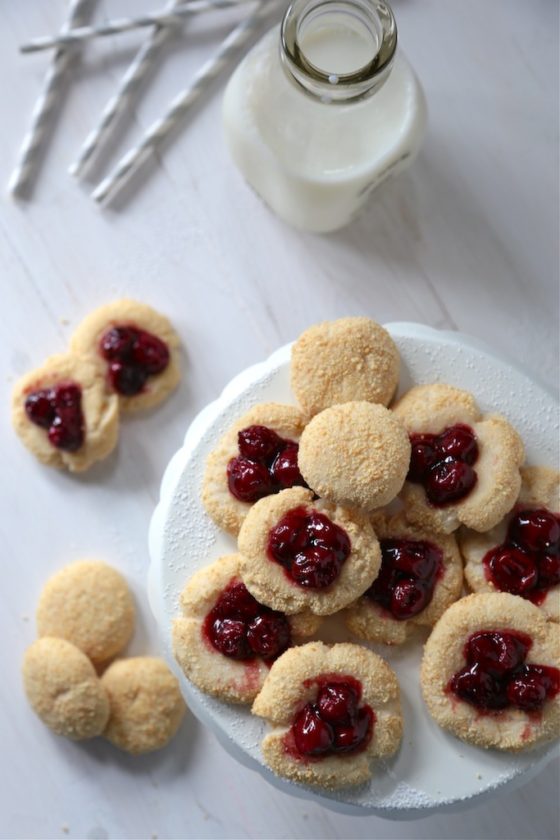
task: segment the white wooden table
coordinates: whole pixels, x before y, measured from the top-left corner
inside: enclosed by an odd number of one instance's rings
[[[101,557],[122,569],[134,587],[140,622],[131,651],[157,653],[157,635],[145,598],[146,532],[164,468],[181,441],[190,419],[237,373],[318,320],[362,312],[380,320],[413,320],[478,335],[553,389],[557,379],[557,82],[555,65],[558,7],[548,0],[470,0],[394,0],[403,45],[425,85],[430,109],[430,128],[422,155],[407,175],[383,187],[365,215],[346,231],[324,238],[299,234],[279,223],[248,190],[228,159],[220,125],[220,86],[121,209],[100,213],[84,190],[66,176],[66,168],[144,35],[131,35],[90,47],[76,72],[32,203],[18,206],[5,197],[0,203],[1,371],[4,410],[0,414],[2,448],[0,625],[3,678],[0,682],[0,835],[5,838],[372,838],[553,838],[558,832],[557,764],[521,789],[461,814],[443,814],[412,823],[343,817],[285,796],[230,759],[202,726],[188,718],[172,747],[139,760],[118,753],[103,741],[79,746],[51,736],[25,705],[19,671],[23,651],[35,636],[33,613],[42,582],[62,564],[83,556]],[[74,326],[92,307],[125,294],[147,301],[171,316],[186,345],[185,375],[179,392],[157,413],[124,421],[118,454],[80,479],[38,466],[12,434],[7,407],[11,382],[49,354],[63,350]],[[19,57],[15,47],[30,36],[58,30],[64,15],[64,0],[2,1],[0,37],[1,89],[0,179],[6,183],[46,66],[45,56]],[[177,36],[105,166],[127,148],[208,54],[226,29],[217,21],[193,25],[190,38]],[[97,18],[154,7],[150,0],[99,0]]]

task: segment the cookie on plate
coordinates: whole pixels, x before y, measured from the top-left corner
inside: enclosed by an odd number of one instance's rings
[[[26,447],[44,464],[77,472],[85,471],[95,462],[107,457],[117,444],[119,417],[117,398],[106,391],[103,375],[86,355],[59,354],[48,358],[42,367],[28,373],[15,384],[12,395],[12,420],[16,432]]]
[[[300,442],[299,466],[306,483],[321,497],[344,506],[371,510],[385,506],[395,498],[402,488],[408,471],[411,449],[408,435],[401,422],[384,406],[362,401],[341,404],[328,408],[315,416],[304,429]]]
[[[560,472],[544,467],[528,467],[521,470],[522,482],[519,497],[513,511],[491,530],[482,534],[464,530],[459,535],[460,547],[466,561],[465,574],[469,587],[476,592],[504,591],[523,597],[540,607],[547,618],[560,622]]]
[[[178,681],[164,661],[158,658],[145,656],[120,659],[112,663],[101,677],[101,683],[109,698],[110,714],[102,736],[121,749],[134,755],[146,753],[163,748],[177,732],[186,711],[186,707],[180,691]]]
[[[250,508],[259,499],[293,486],[304,485],[298,466],[298,450],[299,440],[305,425],[305,419],[299,409],[293,406],[274,403],[256,405],[232,425],[208,457],[203,484],[202,497],[205,508],[217,525],[236,536]]]
[[[71,349],[73,353],[88,355],[101,372],[109,392],[118,395],[121,410],[132,411],[154,407],[165,399],[177,387],[180,377],[179,350],[181,341],[167,318],[146,304],[131,300],[123,299],[104,305],[90,313],[77,328],[71,339]]]
[[[453,604],[439,620],[425,646],[421,669],[421,683],[423,696],[431,715],[440,726],[463,740],[479,746],[508,750],[521,750],[557,737],[560,721],[560,629],[558,625],[547,621],[538,607],[523,599],[507,593],[482,593],[468,596]]]
[[[44,637],[36,641],[27,649],[23,664],[23,676],[26,695],[33,709],[42,721],[54,732],[74,740],[81,740],[97,736],[103,732],[109,716],[109,700],[92,664],[82,651],[64,639]]]
[[[296,397],[306,413],[311,416],[335,404],[361,400],[388,405],[398,385],[400,360],[398,350],[389,333],[380,325],[367,317],[347,317],[330,322],[324,322],[308,328],[293,345],[291,357],[291,384]]]
[[[350,630],[361,639],[388,644],[400,644],[406,641],[415,627],[432,627],[449,606],[460,597],[463,583],[463,568],[460,554],[454,536],[424,530],[408,523],[403,514],[391,517],[379,513],[371,520],[380,543],[382,559],[380,573],[366,593],[345,611],[345,620]]]
[[[200,570],[189,580],[181,596],[183,616],[175,620],[173,628],[173,644],[175,656],[185,675],[201,690],[228,702],[251,703],[261,688],[273,662],[290,646],[310,637],[318,629],[321,619],[307,612],[289,616],[260,604],[247,590],[240,577],[241,557],[237,554],[221,557],[211,565]]]
[[[65,639],[78,647],[96,664],[105,663],[124,648],[132,636],[135,618],[134,604],[130,590],[123,576],[115,569],[103,562],[84,560],[67,565],[48,580],[41,594],[37,610],[37,628],[40,636],[51,636]]]
[[[400,744],[403,726],[398,684],[395,674],[385,661],[375,653],[360,646],[346,643],[328,646],[320,642],[311,642],[306,645],[288,650],[274,664],[252,707],[253,713],[267,719],[274,728],[262,741],[262,751],[266,763],[276,774],[298,782],[330,789],[349,787],[368,781],[372,774],[371,759],[394,755]]]
[[[500,415],[482,416],[472,394],[442,383],[414,387],[404,395],[394,407],[394,413],[402,421],[410,435],[412,450],[409,472],[401,494],[410,522],[449,534],[462,524],[482,533],[495,526],[513,506],[518,496],[521,480],[519,469],[525,459],[523,443],[514,428]]]
[[[319,499],[314,502],[312,491],[302,488],[292,488],[257,502],[250,511],[240,531],[238,545],[241,556],[241,576],[249,591],[261,603],[290,615],[308,610],[318,615],[333,614],[359,597],[371,584],[378,573],[381,561],[379,545],[367,516]]]

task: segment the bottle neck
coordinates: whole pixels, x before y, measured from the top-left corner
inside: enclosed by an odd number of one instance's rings
[[[288,77],[303,92],[314,99],[327,104],[351,104],[372,96],[384,83],[390,74],[397,43],[397,26],[389,4],[380,0],[293,0],[285,13],[281,27],[280,57],[282,65]]]

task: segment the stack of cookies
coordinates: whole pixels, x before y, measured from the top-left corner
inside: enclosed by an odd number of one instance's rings
[[[290,381],[299,405],[257,404],[228,430],[208,459],[202,490],[204,506],[215,523],[238,539],[238,551],[197,572],[186,585],[173,631],[175,656],[186,676],[203,691],[229,702],[251,704],[253,713],[267,719],[273,728],[261,745],[266,763],[278,774],[303,783],[331,788],[364,783],[372,774],[371,759],[396,753],[404,731],[397,679],[389,665],[366,645],[419,644],[428,631],[420,679],[427,708],[440,726],[479,746],[518,750],[555,737],[560,719],[560,671],[558,627],[560,600],[560,474],[546,467],[524,467],[524,443],[506,419],[498,415],[482,415],[472,394],[441,382],[416,386],[393,402],[399,384],[399,352],[387,331],[368,318],[348,318],[311,327],[293,344]],[[315,638],[325,617],[338,615],[357,641],[326,645]],[[463,598],[465,579],[473,594]]]

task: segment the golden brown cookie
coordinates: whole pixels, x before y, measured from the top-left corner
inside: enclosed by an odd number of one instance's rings
[[[47,582],[41,594],[37,610],[37,626],[39,635],[56,637],[65,639],[78,647],[96,664],[104,663],[123,650],[133,633],[135,614],[132,596],[125,580],[119,572],[103,562],[84,560],[65,566]]]
[[[23,676],[26,695],[33,709],[43,722],[54,732],[74,740],[80,740],[97,736],[103,732],[109,716],[109,700],[91,662],[77,647],[62,639],[45,637],[34,642],[26,651],[23,666]]]
[[[305,428],[301,438],[299,454],[299,466],[306,483],[321,497],[343,506],[360,508],[368,511],[385,506],[395,498],[404,484],[410,461],[410,443],[406,429],[385,406],[362,401],[335,405],[316,415]]]
[[[508,591],[535,603],[549,620],[560,621],[560,504],[560,472],[544,467],[521,468],[522,484],[518,500],[513,510],[494,528],[482,534],[463,529],[459,534],[460,547],[466,562],[465,576],[470,589],[475,592]]]
[[[102,306],[90,313],[80,324],[72,337],[70,346],[73,353],[87,355],[98,368],[108,391],[117,394],[122,411],[133,411],[154,407],[165,399],[178,385],[180,378],[180,340],[168,319],[148,305],[132,300],[122,299]]]
[[[177,680],[163,660],[153,657],[134,657],[115,661],[109,666],[100,679],[109,696],[110,714],[103,736],[117,747],[135,755],[154,751],[162,748],[171,740],[177,731],[185,714],[186,708]]]
[[[297,470],[297,446],[306,422],[300,410],[293,406],[274,403],[265,403],[253,407],[229,428],[207,460],[202,492],[202,500],[207,511],[217,525],[233,534],[237,534],[251,506],[258,498],[275,493],[284,487],[292,486],[295,481],[303,482]]]
[[[43,366],[25,375],[15,384],[12,395],[12,421],[16,432],[26,447],[44,464],[77,472],[85,471],[95,462],[106,458],[117,444],[119,419],[117,398],[106,391],[103,375],[86,355],[63,354],[49,357]]]
[[[409,473],[401,494],[410,521],[429,529],[449,534],[462,524],[482,533],[495,526],[512,507],[518,495],[521,481],[519,469],[525,459],[523,443],[515,430],[503,417],[496,415],[482,417],[472,394],[442,383],[414,387],[405,394],[394,407],[394,413],[404,424],[411,438],[412,452]]]
[[[375,532],[380,542],[382,557],[380,573],[366,594],[346,610],[345,617],[348,628],[361,639],[388,644],[401,644],[406,641],[415,627],[432,627],[449,606],[460,597],[463,583],[463,570],[461,558],[454,535],[439,534],[421,529],[408,523],[403,514],[391,517],[378,513],[372,520]]]
[[[332,405],[354,401],[366,401],[388,405],[398,384],[400,362],[397,347],[387,331],[377,323],[366,317],[347,317],[330,322],[323,322],[306,330],[293,345],[291,359],[291,383],[293,391],[305,412],[311,416]]]
[[[253,703],[253,713],[267,719],[274,729],[263,740],[262,749],[265,762],[276,774],[297,782],[332,789],[348,787],[368,781],[372,774],[371,759],[393,755],[398,748],[402,737],[403,724],[396,676],[384,660],[371,651],[354,644],[338,644],[327,646],[320,642],[311,642],[306,645],[288,650],[274,663],[262,689]]]
[[[557,624],[546,621],[541,611],[528,601],[506,593],[480,593],[464,598],[452,605],[439,620],[426,644],[421,669],[421,685],[425,702],[435,722],[461,739],[479,746],[508,750],[521,750],[557,737],[560,719],[560,629]]]
[[[183,616],[175,620],[173,628],[173,643],[175,656],[186,676],[200,689],[225,701],[237,703],[251,703],[261,688],[273,662],[288,647],[314,635],[322,620],[308,612],[290,616],[271,610],[256,601],[243,584],[240,577],[241,557],[236,554],[221,557],[209,566],[198,571],[188,582],[181,596]]]
[[[241,577],[252,595],[261,603],[290,615],[308,610],[318,615],[327,615],[337,612],[360,596],[372,583],[380,567],[379,545],[366,515],[320,500],[313,501],[313,492],[303,488],[293,488],[257,502],[250,511],[240,531],[238,545],[241,556]]]

